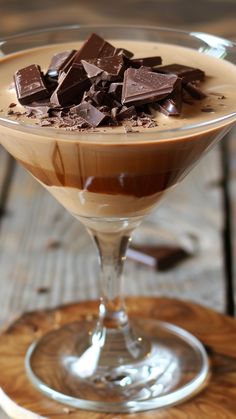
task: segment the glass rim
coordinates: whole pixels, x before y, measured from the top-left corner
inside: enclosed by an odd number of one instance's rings
[[[170,140],[189,135],[188,131],[191,131],[190,135],[198,134],[197,130],[201,129],[207,129],[211,130],[217,127],[220,123],[224,126],[234,122],[236,118],[236,108],[235,111],[229,113],[209,120],[200,122],[193,124],[186,124],[180,127],[170,128],[166,128],[161,130],[153,128],[142,131],[133,131],[132,133],[120,132],[115,132],[111,128],[105,132],[96,130],[94,131],[68,131],[53,127],[43,127],[13,119],[0,115],[0,125],[23,132],[30,132],[35,135],[47,138],[55,135],[56,132],[57,139],[77,141],[86,139],[86,141],[96,141],[96,138],[102,136],[104,140],[111,135],[118,140],[121,137],[133,141],[134,135],[136,140],[139,138],[145,141],[152,140],[153,135],[157,141],[166,140],[166,135],[171,134]],[[0,39],[0,47],[6,43],[22,37],[27,37],[36,36],[45,33],[51,33],[61,31],[67,31],[89,29],[93,30],[98,29],[114,29],[139,30],[163,32],[183,35],[200,40],[206,43],[205,37],[218,43],[218,45],[222,45],[225,49],[230,48],[234,48],[236,54],[236,42],[226,38],[200,31],[189,31],[176,28],[144,25],[110,24],[89,24],[87,25],[73,24],[71,25],[62,25],[22,32],[9,36]],[[160,134],[165,137],[158,138]],[[230,63],[236,67],[236,63]],[[16,51],[10,54],[13,54],[20,51]],[[107,127],[101,127],[105,129]]]

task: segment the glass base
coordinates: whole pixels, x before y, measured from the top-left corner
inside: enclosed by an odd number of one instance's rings
[[[125,343],[129,350],[129,356],[123,351],[124,345],[116,335],[112,336],[113,347],[111,355],[109,348],[109,341],[104,349],[100,342],[106,337],[100,335],[98,344],[95,340],[96,322],[78,322],[70,324],[47,334],[37,342],[31,345],[26,355],[26,368],[28,376],[36,388],[51,398],[66,405],[88,410],[108,412],[134,412],[165,407],[176,404],[193,396],[203,388],[209,378],[209,366],[206,352],[202,344],[191,334],[175,325],[150,319],[134,319],[131,320],[133,337],[133,330],[136,336],[135,343],[129,346],[129,342]]]

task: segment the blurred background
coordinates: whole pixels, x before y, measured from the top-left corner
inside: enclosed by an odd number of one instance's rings
[[[232,37],[236,36],[236,0],[200,0],[196,1],[180,0],[120,0],[116,1],[112,0],[42,0],[38,1],[28,0],[0,0],[0,36],[10,35],[15,33],[33,29],[70,24],[95,24],[112,23],[135,24],[169,26],[192,30],[201,30],[228,37]]]

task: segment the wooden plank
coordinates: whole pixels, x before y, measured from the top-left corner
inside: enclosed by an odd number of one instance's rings
[[[233,262],[233,266],[234,288],[234,299],[236,302],[236,274],[235,276],[236,270],[236,127],[231,132],[230,136],[229,149],[230,160],[229,161],[230,179],[230,183],[229,187],[231,202],[230,201],[232,232],[232,244]],[[236,306],[235,309],[236,311]]]
[[[9,190],[13,175],[15,164],[15,162],[13,158],[0,146],[0,219],[1,221],[1,217],[5,215],[6,205]]]

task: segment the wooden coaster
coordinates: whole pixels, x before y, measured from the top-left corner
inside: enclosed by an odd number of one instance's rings
[[[206,345],[212,365],[212,377],[206,389],[187,402],[164,410],[156,410],[134,414],[109,414],[83,411],[64,406],[51,400],[44,396],[33,387],[26,376],[24,368],[24,359],[26,351],[31,342],[49,330],[57,328],[66,323],[80,319],[87,318],[97,314],[98,302],[85,302],[59,307],[53,310],[37,311],[24,314],[4,331],[0,337],[0,404],[3,409],[11,418],[20,419],[79,419],[120,419],[124,418],[141,419],[179,419],[183,418],[204,419],[217,418],[232,419],[236,417],[236,320],[226,317],[208,309],[192,303],[163,298],[141,298],[127,298],[127,306],[131,315],[136,316],[149,317],[174,323],[184,328],[195,335]]]

